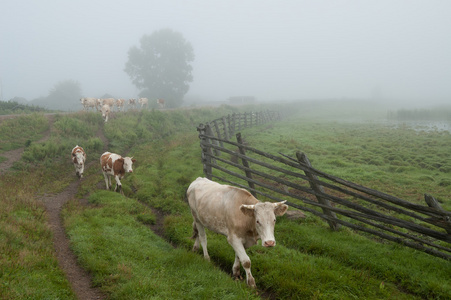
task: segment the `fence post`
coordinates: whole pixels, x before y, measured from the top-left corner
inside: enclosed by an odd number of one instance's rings
[[[221,138],[221,136],[218,124],[217,125],[217,120],[214,120],[213,122],[217,136],[220,140]],[[219,141],[221,147],[224,147],[223,142],[221,141]]]
[[[241,155],[245,155],[245,150],[241,145],[243,144],[241,136],[241,133],[237,133],[236,135],[237,143],[241,146],[238,146],[239,152]],[[245,168],[249,168],[249,164],[248,161],[244,158],[242,158],[242,163]],[[249,170],[245,170],[245,174],[247,178],[252,179],[252,174]],[[253,182],[249,181],[248,180],[248,184],[251,189],[254,189],[255,189],[255,186]],[[251,193],[256,199],[257,197],[256,192],[253,190],[251,191]]]
[[[306,171],[304,171],[306,175],[309,178],[309,182],[312,189],[316,192],[324,193],[324,191],[323,187],[315,182],[316,181],[318,180],[317,176],[310,173]],[[310,162],[305,154],[298,151],[297,150],[296,155],[296,156],[299,162],[306,165],[310,167],[312,167]],[[340,224],[332,220],[327,220],[331,229],[336,230],[340,229]],[[317,199],[319,203],[330,207],[331,206],[329,200],[319,196],[316,196]],[[336,214],[332,211],[326,208],[322,208],[324,214],[329,216],[334,219],[337,219]]]
[[[209,136],[213,136],[214,138],[214,134],[212,129],[209,123],[207,122],[205,125],[205,134]],[[214,144],[215,145],[219,145],[219,142],[217,140],[207,139],[208,145]],[[216,149],[214,149],[215,155],[220,156],[221,153],[220,150]],[[216,163],[215,160],[214,162]]]
[[[208,145],[208,139],[203,136],[201,137],[200,135],[205,135],[206,133],[206,127],[204,124],[200,124],[197,128],[199,134],[201,150],[202,150],[201,154],[201,158],[203,166],[203,170],[206,177],[211,180],[212,178],[212,166],[207,164],[211,163],[211,149]]]
[[[224,115],[222,118],[224,133],[224,138],[225,140],[229,140],[229,138],[230,138],[228,129],[226,119]]]
[[[238,131],[241,131],[241,113],[237,113],[237,117],[236,121],[238,124]]]
[[[444,210],[438,202],[434,197],[428,194],[424,194],[425,200],[429,207],[431,207],[437,210],[437,211],[444,212]],[[445,230],[446,230],[448,234],[451,234],[451,221],[449,217],[447,216],[440,220],[436,220],[446,226]]]

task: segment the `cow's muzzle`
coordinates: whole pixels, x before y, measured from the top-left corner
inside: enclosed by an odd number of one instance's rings
[[[276,243],[274,242],[276,241],[267,240],[269,241],[265,241],[263,244],[264,247],[274,247]]]

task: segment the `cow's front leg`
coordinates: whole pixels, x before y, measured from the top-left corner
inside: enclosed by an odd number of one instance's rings
[[[116,186],[114,190],[116,193],[117,189],[119,193],[120,192],[122,194],[123,194],[122,190],[122,186],[119,175],[116,175],[115,178],[116,182]]]
[[[242,278],[240,270],[240,261],[238,256],[236,255],[235,254],[235,259],[232,270],[233,277],[238,280],[239,279],[241,280]]]
[[[82,164],[81,169],[79,173],[80,174],[79,176],[80,180],[83,176],[84,170],[84,164],[83,166]]]
[[[252,288],[256,288],[255,280],[252,275],[251,272],[251,262],[249,257],[246,252],[243,244],[240,239],[234,236],[232,236],[227,238],[228,241],[235,251],[235,253],[244,269],[246,273],[246,279],[247,285],[251,287]],[[233,268],[232,272],[233,271],[235,271],[235,262]]]
[[[109,175],[108,175],[104,173],[104,176],[106,185],[106,189],[109,190],[109,180],[110,182],[109,178]],[[111,186],[111,181],[110,184]]]

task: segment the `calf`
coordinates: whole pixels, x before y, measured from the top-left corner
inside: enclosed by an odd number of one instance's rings
[[[245,249],[256,244],[261,238],[263,247],[275,247],[274,228],[276,220],[276,216],[282,216],[287,210],[288,206],[284,204],[285,201],[275,203],[259,201],[247,191],[243,189],[226,185],[222,185],[205,178],[198,178],[191,183],[187,191],[187,196],[193,219],[193,237],[195,240],[193,251],[199,250],[199,241],[202,247],[205,259],[210,260],[207,248],[207,240],[205,228],[218,233],[225,235],[229,244],[235,249],[235,260],[232,270],[234,278],[240,278],[240,261],[246,273],[246,282],[250,287],[255,288],[255,281],[251,273],[251,263],[250,259],[246,253]]]
[[[76,174],[80,180],[83,176],[84,168],[84,166],[86,159],[86,154],[83,148],[77,145],[72,149],[72,154],[71,156],[73,164],[75,168]]]
[[[111,176],[115,176],[114,177],[116,181],[116,186],[114,190],[115,191],[117,190],[122,193],[122,185],[120,180],[125,176],[125,173],[133,173],[132,165],[136,160],[131,157],[123,157],[114,153],[106,152],[101,155],[100,161],[102,170],[105,179],[106,187],[107,191],[112,187],[111,182]]]

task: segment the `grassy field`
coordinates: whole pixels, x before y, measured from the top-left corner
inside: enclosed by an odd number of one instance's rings
[[[272,250],[256,245],[248,250],[258,290],[253,292],[241,281],[234,281],[230,274],[235,254],[224,237],[208,232],[210,262],[205,261],[200,253],[192,253],[191,226],[192,218],[183,196],[189,183],[202,174],[196,126],[238,109],[229,107],[216,108],[119,114],[102,128],[109,141],[109,150],[135,157],[134,173],[123,181],[125,196],[104,190],[103,178],[97,165],[87,170],[77,197],[68,203],[63,212],[64,223],[73,249],[81,265],[92,274],[94,283],[111,299],[252,299],[263,298],[298,299],[446,299],[451,297],[451,263],[396,244],[377,242],[347,229],[332,233],[323,221],[307,214],[306,219],[290,220],[285,217],[279,217],[275,232],[278,245]],[[446,154],[451,134],[438,131],[426,132],[388,125],[381,121],[387,115],[384,109],[368,109],[357,105],[302,103],[296,107],[286,108],[293,113],[282,121],[269,126],[245,130],[241,133],[252,146],[274,154],[281,152],[291,156],[297,149],[306,152],[314,167],[327,172],[411,201],[422,201],[423,193],[427,192],[437,197],[445,208],[450,209],[449,158]],[[43,298],[74,299],[73,294],[54,257],[51,233],[46,226],[44,209],[36,196],[40,193],[57,192],[76,178],[66,154],[74,143],[86,144],[89,160],[98,160],[103,144],[95,135],[103,125],[99,115],[88,113],[58,117],[51,139],[44,145],[31,144],[15,171],[1,178],[0,213],[0,294],[4,299]],[[163,238],[152,231],[151,226],[157,222],[157,210],[164,214]],[[73,126],[82,126],[81,134],[72,132]],[[243,106],[242,111],[261,109]],[[89,204],[84,206],[80,200],[87,197]]]

